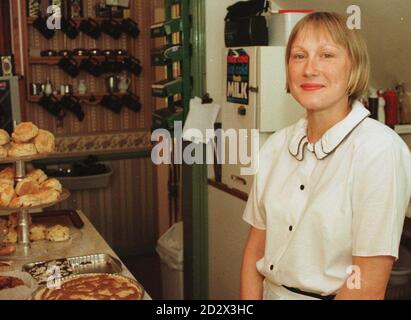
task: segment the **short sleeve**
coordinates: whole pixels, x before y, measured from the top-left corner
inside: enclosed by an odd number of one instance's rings
[[[352,186],[352,206],[353,220],[352,229],[353,233],[352,254],[356,256],[376,256],[387,255],[398,258],[399,247],[406,211],[409,203],[411,192],[411,157],[409,149],[403,142],[394,139],[390,142],[386,141],[375,147],[365,147],[355,162]]]
[[[258,229],[265,230],[266,228],[266,219],[264,210],[260,207],[259,203],[258,184],[258,174],[256,174],[251,189],[243,216],[243,220],[254,227]]]

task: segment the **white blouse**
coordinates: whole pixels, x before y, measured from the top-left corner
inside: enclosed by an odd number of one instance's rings
[[[291,126],[277,132],[269,138],[260,151],[259,170],[255,177],[243,219],[256,228],[266,230],[265,256],[257,262],[257,270],[274,286],[282,285],[325,295],[335,294],[343,285],[349,274],[347,270],[352,264],[352,256],[371,256],[388,255],[398,258],[399,245],[406,211],[411,194],[411,155],[407,146],[395,132],[383,124],[368,117],[369,111],[357,100],[348,115],[326,132],[318,142],[310,146],[306,136],[307,120],[303,119]]]

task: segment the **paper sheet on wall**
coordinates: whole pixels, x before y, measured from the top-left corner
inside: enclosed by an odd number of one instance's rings
[[[189,111],[183,130],[183,140],[190,141],[196,143],[202,143],[207,144],[212,137],[212,135],[206,134],[208,130],[214,130],[214,124],[218,115],[220,109],[220,105],[212,103],[208,104],[202,104],[202,100],[197,97],[190,100],[190,107]]]

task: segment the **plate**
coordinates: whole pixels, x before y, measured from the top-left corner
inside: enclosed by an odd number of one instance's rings
[[[70,193],[67,189],[63,188],[60,197],[57,201],[52,202],[34,206],[22,207],[18,208],[0,207],[0,215],[7,215],[14,212],[18,212],[22,210],[23,209],[33,210],[40,209],[52,206],[68,199],[70,195]],[[36,212],[31,212],[34,213]]]
[[[10,163],[14,163],[20,161],[27,161],[27,162],[35,160],[43,159],[48,157],[52,154],[48,154],[44,153],[42,154],[38,154],[29,156],[17,157],[8,157],[1,159],[0,160],[0,164]]]

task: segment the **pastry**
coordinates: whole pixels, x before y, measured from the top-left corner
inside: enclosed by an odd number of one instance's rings
[[[40,186],[38,182],[29,177],[27,177],[17,183],[15,189],[16,194],[19,196],[30,194],[35,194],[39,192],[40,188]]]
[[[38,182],[39,183],[41,183],[47,180],[47,176],[44,172],[43,170],[39,169],[35,169],[27,174],[27,177],[29,177]]]
[[[0,276],[0,290],[7,289],[9,289],[24,285],[24,282],[20,279],[15,277],[7,276]]]
[[[42,189],[42,191],[35,195],[38,196],[41,204],[48,204],[59,200],[60,196],[60,192],[56,191],[58,190],[48,189]]]
[[[8,132],[3,129],[0,129],[0,146],[3,146],[10,142],[10,136],[9,136]]]
[[[7,256],[13,254],[16,250],[16,246],[13,244],[10,244],[6,245],[0,245],[0,256]]]
[[[15,175],[15,170],[13,168],[9,167],[7,168],[6,168],[1,171],[0,172],[0,179],[4,179],[14,181]]]
[[[51,178],[45,181],[40,185],[42,189],[46,189],[44,190],[50,189],[55,190],[61,193],[62,191],[62,186],[58,180],[54,178]]]
[[[40,193],[36,193],[38,194],[29,194],[18,197],[22,207],[30,207],[37,206],[43,203],[42,200],[41,196],[40,198]]]
[[[8,149],[3,146],[0,146],[0,159],[3,159],[7,157],[8,153]]]
[[[9,206],[9,208],[15,208],[13,209],[21,208],[22,206],[21,197],[16,196],[10,201]]]
[[[15,194],[14,187],[9,184],[0,184],[0,207],[7,207],[11,201]]]
[[[3,240],[3,243],[6,244],[13,244],[17,243],[17,230],[14,228],[10,228],[7,234]]]
[[[30,228],[30,240],[32,241],[36,241],[45,240],[46,238],[46,228],[44,225],[40,224],[32,224]]]
[[[56,225],[46,229],[46,239],[50,241],[56,242],[65,241],[69,239],[69,236],[70,232],[68,226]]]
[[[36,126],[31,122],[23,122],[21,123],[15,127],[13,134],[12,132],[12,137],[15,142],[21,143],[30,141],[32,139],[37,136],[39,130],[37,126]]]
[[[34,143],[38,153],[49,153],[54,151],[55,147],[55,140],[54,136],[51,132],[44,130],[40,129],[38,135],[33,139],[33,143]]]
[[[4,179],[0,178],[0,185],[1,185],[5,184],[10,186],[14,188],[14,181],[12,180]]]
[[[34,144],[32,143],[16,143],[12,144],[7,154],[11,157],[18,157],[29,156],[37,154],[37,150]]]
[[[143,288],[134,281],[124,276],[113,274],[82,274],[63,280],[60,288],[56,289],[43,288],[37,291],[34,297],[35,300],[138,300],[142,299],[144,292]]]

